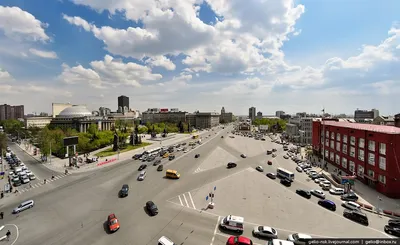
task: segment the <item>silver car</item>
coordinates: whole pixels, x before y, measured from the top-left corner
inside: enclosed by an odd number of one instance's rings
[[[263,226],[256,226],[255,228],[254,226],[253,232],[252,232],[255,237],[261,237],[265,238],[276,239],[278,238],[278,234],[276,230],[277,229],[271,228],[273,227]]]
[[[13,209],[13,213],[16,214],[21,212],[27,209],[29,209],[33,207],[34,205],[34,201],[32,200],[28,200],[30,201],[26,201],[22,203],[17,207]]]
[[[146,170],[142,170],[144,171],[141,171],[138,177],[138,181],[142,181],[146,178],[147,172],[146,174]]]

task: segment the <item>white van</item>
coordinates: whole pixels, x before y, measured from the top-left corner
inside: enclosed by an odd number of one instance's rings
[[[279,239],[273,239],[269,241],[264,245],[296,245],[291,241],[283,240]]]
[[[164,236],[162,236],[158,241],[158,245],[177,245],[171,241],[171,240]]]
[[[227,216],[221,220],[220,225],[221,228],[224,229],[240,232],[243,232],[243,228],[244,218],[239,216],[229,215]]]

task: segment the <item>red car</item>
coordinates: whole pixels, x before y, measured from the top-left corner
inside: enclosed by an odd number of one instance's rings
[[[110,214],[108,217],[108,227],[111,233],[112,232],[117,232],[115,231],[119,230],[120,226],[119,222],[115,215],[116,214]]]
[[[242,236],[230,236],[226,244],[227,245],[253,245],[253,244],[252,240],[246,237]]]
[[[267,164],[270,165],[272,165],[272,161],[268,160]]]

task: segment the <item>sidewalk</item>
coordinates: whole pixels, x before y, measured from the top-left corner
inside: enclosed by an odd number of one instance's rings
[[[33,148],[35,147],[29,146],[25,147],[25,143],[18,146],[36,160],[41,163],[46,167],[51,170],[58,172],[64,173],[65,169],[68,169],[69,173],[75,173],[91,171],[97,169],[107,167],[132,158],[133,155],[141,153],[145,150],[154,148],[162,146],[166,146],[175,144],[189,139],[193,136],[190,134],[177,134],[174,138],[170,138],[165,140],[155,141],[151,140],[149,135],[143,138],[143,142],[153,143],[145,147],[121,153],[106,157],[100,157],[98,162],[90,163],[91,164],[83,163],[78,163],[79,168],[71,167],[66,167],[70,159],[62,159],[52,156],[51,162],[50,164],[49,158],[47,162],[43,163],[38,155],[36,156],[33,155]],[[94,154],[109,148],[113,146],[111,144],[110,146],[99,149],[90,153],[89,158],[94,156]],[[207,134],[213,134],[220,131],[207,131],[199,132],[200,138],[201,138]],[[84,158],[82,154],[78,156]]]
[[[356,179],[353,188],[354,191],[359,197],[358,203],[360,204],[368,211],[376,212],[380,210],[384,213],[387,214],[395,213],[400,215],[400,200],[394,199],[387,197],[368,186]],[[326,161],[328,170],[319,167],[315,167],[316,169],[321,171],[323,175],[329,178],[333,179],[332,174],[338,175],[335,172],[340,170],[335,166],[331,164]],[[314,156],[312,156],[312,160],[316,163],[322,165],[322,160],[320,161]]]

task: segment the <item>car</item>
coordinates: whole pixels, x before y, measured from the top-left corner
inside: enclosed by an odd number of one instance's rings
[[[32,174],[31,170],[27,169],[26,168],[25,173],[28,175]]]
[[[161,164],[161,160],[160,159],[155,161],[154,160],[153,166],[157,166],[157,165]]]
[[[129,186],[128,184],[124,184],[119,192],[120,197],[124,197],[128,196],[129,190]]]
[[[163,235],[160,239],[159,237],[158,244],[159,245],[177,245],[173,242],[168,238],[164,236]]]
[[[321,175],[319,174],[313,174],[310,176],[312,180],[314,180],[318,178],[321,178]]]
[[[169,155],[169,158],[167,158],[171,161],[175,159],[175,155]]]
[[[351,220],[362,224],[368,226],[369,224],[368,218],[366,214],[358,210],[353,210],[345,209],[343,213],[343,216],[346,218]]]
[[[247,158],[248,157],[244,154],[239,155],[243,158]]]
[[[157,171],[163,171],[163,165],[161,164],[157,167]]]
[[[342,188],[331,188],[329,191],[330,194],[335,195],[343,195],[344,193],[344,189]]]
[[[323,178],[318,178],[314,179],[314,182],[318,184],[322,181],[326,180],[326,179],[322,177]]]
[[[145,169],[146,167],[147,169],[147,164],[143,164],[139,166],[138,171],[141,171]]]
[[[26,184],[30,182],[30,180],[28,176],[27,175],[23,175],[22,177],[21,175],[21,182],[24,184]]]
[[[272,173],[268,173],[265,175],[271,179],[276,179],[276,174]]]
[[[346,202],[342,202],[342,206],[348,209],[353,210],[360,210],[361,206],[358,204],[354,202],[350,201],[344,201]]]
[[[332,211],[336,211],[336,205],[333,201],[325,199],[326,200],[319,200],[318,203],[319,205]]]
[[[195,154],[195,158],[199,158],[200,156],[200,154]]]
[[[274,152],[272,155],[272,157],[276,157],[277,156]]]
[[[137,160],[141,158],[143,156],[140,154],[135,154],[136,155],[132,156],[132,159]]]
[[[138,176],[137,180],[140,181],[142,181],[146,178],[147,174],[146,170],[142,170]]]
[[[297,194],[305,198],[310,199],[312,195],[311,194],[309,191],[301,189],[297,189],[296,192]]]
[[[20,180],[19,176],[16,176],[12,178],[12,182],[15,182],[13,183],[20,181]]]
[[[290,157],[287,155],[282,156],[286,159],[288,159]]]
[[[400,219],[391,219],[388,221],[388,225],[391,226],[395,227],[400,228]]]
[[[20,205],[13,209],[12,213],[15,214],[17,214],[27,209],[33,208],[34,206],[35,205],[33,200],[27,200],[29,201],[25,201],[20,204]]]
[[[267,150],[267,153],[265,154],[269,155],[272,154],[272,150]]]
[[[267,164],[270,165],[272,165],[272,161],[270,160],[268,160]]]
[[[323,180],[319,182],[320,187],[323,187],[325,185],[329,185],[330,187],[331,183],[329,180]]]
[[[257,166],[256,169],[257,171],[262,172],[264,171],[263,167],[261,166]]]
[[[154,216],[158,214],[159,210],[158,212],[158,207],[155,205],[153,201],[149,201],[147,202],[146,203],[146,208],[150,215]]]
[[[233,168],[237,166],[237,164],[232,162],[230,162],[227,164],[227,168]]]
[[[287,187],[290,187],[291,185],[291,183],[292,181],[286,178],[282,178],[280,181],[281,184]]]
[[[22,184],[21,180],[18,179],[18,181],[16,181],[12,184],[16,187],[23,185]]]
[[[297,168],[296,166],[296,170],[301,173],[302,171],[303,173],[303,169],[302,168],[298,166]]]
[[[296,245],[304,245],[308,244],[308,240],[309,241],[313,238],[309,235],[300,233],[293,233],[295,234],[290,234],[287,239],[287,241],[291,241],[292,242]]]
[[[253,236],[258,237],[273,239],[277,239],[278,238],[278,234],[277,230],[271,227],[267,226],[255,226],[253,229],[252,234],[253,232]]]
[[[184,153],[188,153],[190,151],[188,150],[187,149],[182,152]]]
[[[341,200],[346,201],[356,201],[358,200],[358,196],[354,193],[348,193],[346,194],[345,194],[341,196]]]
[[[325,199],[325,193],[324,195],[323,191],[319,190],[311,190],[310,193],[315,196],[321,199]]]
[[[108,227],[110,232],[115,232],[119,230],[120,226],[119,222],[115,214],[113,213],[109,215],[108,216],[107,221]]]
[[[389,234],[393,236],[395,236],[400,237],[400,227],[395,226],[385,225],[384,227],[384,231]]]
[[[272,152],[276,152],[277,150],[278,149],[274,148],[273,147]]]
[[[31,180],[35,180],[36,178],[36,177],[32,172],[29,176],[28,174],[29,179]]]

